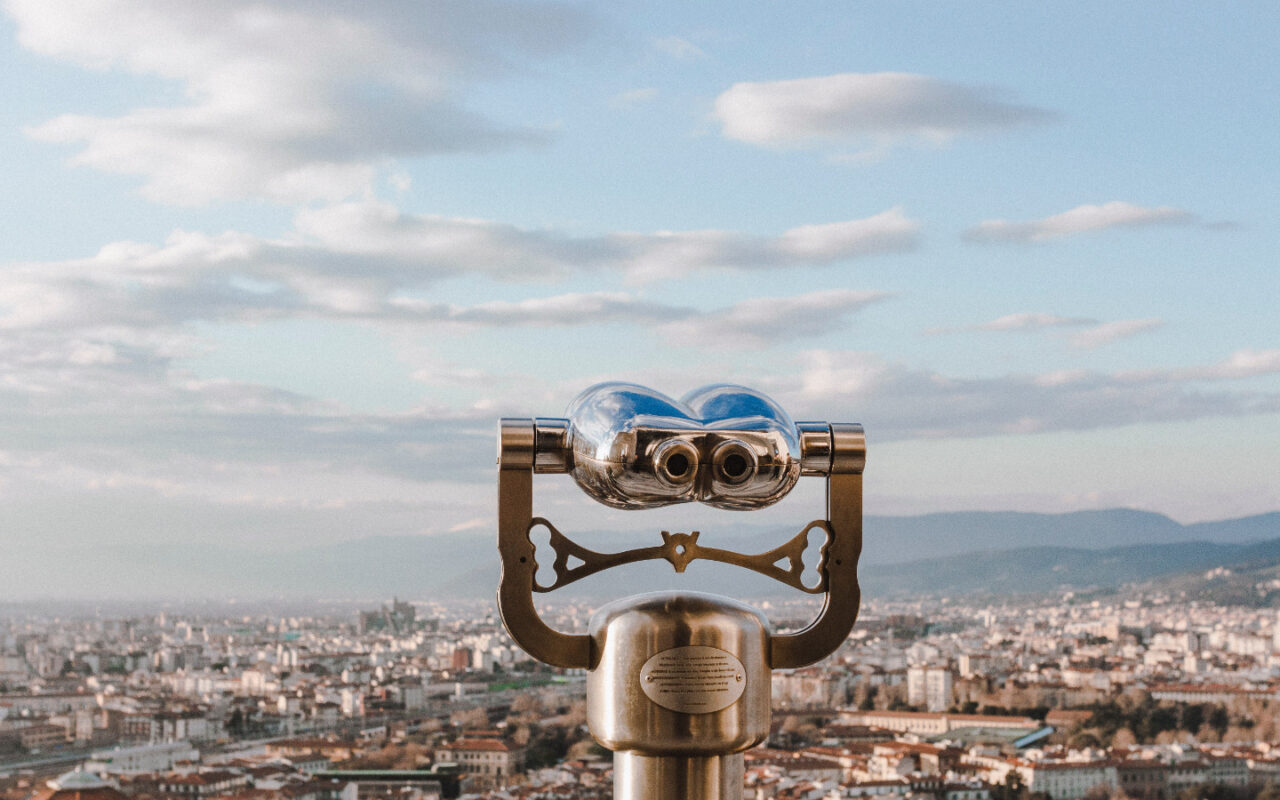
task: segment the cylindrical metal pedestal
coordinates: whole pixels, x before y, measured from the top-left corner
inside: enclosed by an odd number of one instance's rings
[[[740,800],[743,796],[745,771],[743,753],[737,753],[715,756],[646,756],[631,752],[615,752],[614,757],[614,800]]]
[[[767,622],[759,611],[727,598],[697,593],[654,593],[612,602],[597,611],[590,624],[593,662],[587,680],[588,721],[591,733],[602,746],[614,751],[614,795],[616,800],[742,800],[745,772],[743,752],[767,738],[770,714],[770,681]]]

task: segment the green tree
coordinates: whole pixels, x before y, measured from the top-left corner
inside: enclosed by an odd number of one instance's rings
[[[875,701],[878,690],[878,686],[868,686],[864,697],[857,707],[861,710],[874,710],[875,706]]]
[[[1144,740],[1151,740],[1163,732],[1178,729],[1178,716],[1176,710],[1170,707],[1158,706],[1150,709],[1144,720],[1138,723],[1140,727],[1136,728]]]
[[[1225,732],[1230,723],[1229,716],[1225,707],[1219,705],[1215,705],[1208,715],[1207,723],[1221,736]]]
[[[1182,709],[1180,726],[1183,730],[1187,730],[1193,734],[1197,733],[1204,722],[1205,716],[1205,708],[1204,704],[1187,704]]]

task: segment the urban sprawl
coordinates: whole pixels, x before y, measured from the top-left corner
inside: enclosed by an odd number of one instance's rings
[[[148,615],[54,614],[23,607],[0,620],[0,800],[430,800],[434,798],[610,798],[612,759],[586,732],[583,674],[534,664],[507,637],[490,606],[393,601],[375,610],[307,616],[172,611]],[[852,636],[835,655],[816,666],[772,675],[773,725],[768,741],[745,754],[747,800],[833,800],[863,797],[887,800],[1277,800],[1280,795],[1280,624],[1276,610],[1188,602],[1157,594],[1130,599],[1093,600],[1068,594],[1049,600],[867,602]],[[545,613],[562,630],[582,630],[591,608],[567,603]],[[777,602],[761,604],[780,628],[801,624],[807,609]]]

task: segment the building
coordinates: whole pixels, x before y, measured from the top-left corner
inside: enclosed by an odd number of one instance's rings
[[[123,775],[150,772],[164,772],[172,769],[178,761],[197,761],[200,753],[187,742],[171,742],[133,747],[102,750],[93,752],[85,767],[101,773]]]
[[[496,777],[510,776],[523,770],[525,750],[508,744],[498,739],[486,738],[464,738],[438,748],[436,754],[437,764],[455,763],[463,774]]]
[[[1037,761],[1017,767],[1027,788],[1033,792],[1044,792],[1054,800],[1077,800],[1096,787],[1103,786],[1110,792],[1117,787],[1117,769],[1114,763],[1109,761]]]
[[[840,712],[839,723],[843,725],[857,725],[879,727],[894,731],[918,733],[924,735],[937,735],[961,727],[1007,728],[1023,729],[1030,733],[1042,728],[1038,722],[1028,717],[968,714],[891,711],[864,711],[847,709]]]
[[[1168,794],[1166,775],[1167,765],[1155,759],[1127,759],[1117,762],[1116,766],[1118,786],[1126,795],[1134,800],[1167,800]]]
[[[167,776],[158,783],[161,792],[190,800],[200,800],[217,795],[225,794],[233,790],[246,786],[250,779],[244,774],[227,770],[219,770]]]
[[[341,793],[341,800],[377,800],[381,798],[395,798],[395,800],[440,800],[443,796],[443,785],[434,773],[419,773],[410,772],[403,775],[369,775],[348,782]]]
[[[60,725],[43,722],[36,722],[16,728],[13,733],[23,749],[33,752],[68,743],[71,739],[68,729]]]
[[[771,676],[771,696],[775,708],[822,708],[827,709],[846,703],[848,694],[849,684],[847,675],[823,669],[809,668],[793,670],[775,670]]]
[[[25,714],[33,717],[72,712],[83,709],[95,709],[99,707],[97,697],[93,694],[52,693],[48,694],[6,694],[0,697],[0,718],[9,717],[17,717]]]
[[[45,788],[30,796],[30,800],[127,800],[126,796],[108,781],[100,776],[89,771],[77,770],[63,774],[53,780],[48,781]]]
[[[358,612],[358,629],[360,634],[382,631],[403,634],[413,629],[416,619],[416,608],[410,603],[400,601],[394,597],[390,607],[384,606],[378,610]]]
[[[910,668],[907,673],[908,695],[908,703],[915,706],[924,705],[929,712],[943,711],[951,705],[953,681],[952,674],[948,668],[935,666],[920,666]]]
[[[387,797],[396,800],[439,800],[444,796],[446,784],[452,797],[457,795],[458,783],[456,775],[443,774],[433,771],[411,770],[333,770],[317,773],[315,777],[320,780],[344,785],[339,795],[340,800],[380,800]]]

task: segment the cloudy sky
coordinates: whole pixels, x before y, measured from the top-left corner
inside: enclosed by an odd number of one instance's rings
[[[220,541],[279,548],[379,535],[493,529],[493,423],[498,416],[558,415],[578,391],[602,379],[636,380],[677,396],[709,381],[736,381],[773,393],[797,418],[864,422],[870,435],[867,512],[890,515],[965,509],[1056,511],[1123,506],[1154,510],[1186,522],[1280,510],[1280,276],[1277,8],[1274,3],[1211,4],[1007,3],[780,3],[223,0],[1,0],[0,160],[7,190],[0,194],[0,545],[71,549],[91,542]],[[566,508],[588,502],[555,488],[549,496]]]

